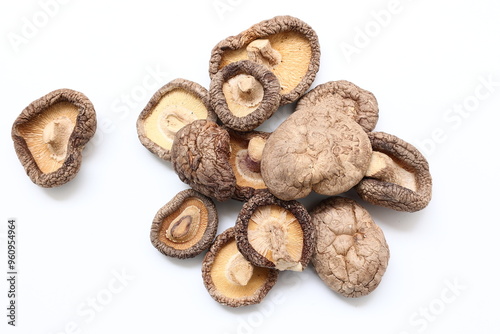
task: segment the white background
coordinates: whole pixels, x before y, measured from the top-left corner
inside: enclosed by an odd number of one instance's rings
[[[122,333],[187,331],[205,333],[333,332],[344,333],[499,333],[497,271],[499,252],[498,190],[499,186],[498,131],[500,96],[500,6],[494,1],[434,1],[426,0],[328,1],[267,1],[233,0],[179,1],[48,1],[0,1],[0,149],[1,155],[0,192],[0,278],[0,332],[5,333]],[[419,147],[428,159],[434,183],[431,205],[417,213],[401,213],[364,204],[384,232],[391,251],[389,266],[380,286],[369,296],[348,300],[329,290],[309,267],[304,273],[285,273],[262,304],[234,310],[217,304],[206,292],[200,274],[201,257],[183,261],[164,257],[149,242],[149,228],[156,211],[187,185],[181,183],[168,162],[161,161],[140,144],[135,127],[136,118],[155,91],[173,78],[182,77],[209,87],[208,66],[211,48],[222,39],[240,32],[262,20],[285,14],[296,16],[311,25],[319,36],[322,54],[320,70],[313,86],[331,80],[345,79],[373,92],[379,101],[380,117],[376,130],[392,133]],[[27,104],[53,90],[65,87],[84,92],[94,104],[99,122],[97,134],[87,146],[81,170],[74,180],[59,188],[43,189],[30,182],[16,156],[10,136],[12,123]],[[18,220],[18,327],[7,326],[6,228],[9,217]],[[242,203],[231,201],[218,204],[220,219],[219,232],[233,225]],[[273,128],[292,111],[291,107],[282,108],[266,125]],[[310,207],[320,198],[315,196],[303,202]]]

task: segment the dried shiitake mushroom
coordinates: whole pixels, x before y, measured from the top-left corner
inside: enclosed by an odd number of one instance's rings
[[[313,29],[303,21],[291,16],[279,16],[263,21],[254,25],[248,29],[235,36],[231,36],[220,42],[213,48],[209,68],[210,77],[213,78],[219,70],[231,63],[247,59],[267,66],[276,76],[280,83],[281,105],[296,101],[311,85],[314,80],[319,69],[320,57],[320,48],[317,35]]]
[[[136,123],[139,140],[147,149],[162,159],[166,160],[170,160],[173,140],[176,132],[184,126],[198,119],[207,119],[215,122],[217,118],[210,105],[208,91],[203,87],[197,83],[184,79],[178,78],[168,83],[159,89],[152,97],[146,106],[140,114]]]
[[[296,110],[300,110],[304,108],[316,107],[323,108],[332,112],[341,112],[353,118],[367,132],[373,131],[377,123],[379,111],[377,101],[375,97],[371,92],[367,91],[348,81],[342,80],[337,81],[331,81],[317,86],[304,95],[297,103]]]
[[[220,202],[231,198],[235,192],[236,180],[229,161],[230,155],[230,140],[228,132],[224,129],[220,127],[214,122],[206,120],[196,120],[180,129],[175,135],[171,152],[171,160],[175,171],[183,182],[188,184],[194,189],[207,196],[216,198]]]
[[[224,67],[213,76],[210,87],[210,101],[213,109],[223,124],[232,129],[239,131],[249,131],[255,129],[271,116],[278,109],[280,101],[280,85],[278,80],[274,74],[263,65],[247,60],[242,60],[230,64]]]
[[[389,249],[382,231],[375,223],[368,212],[354,200],[341,197],[331,197],[322,201],[310,211],[311,217],[317,233],[317,240],[312,259],[312,263],[319,276],[330,289],[347,297],[358,297],[369,294],[378,286],[386,270],[390,255]]]
[[[62,185],[73,179],[79,171],[82,160],[82,151],[87,142],[92,138],[96,130],[97,123],[94,107],[90,100],[82,93],[68,89],[60,89],[51,92],[44,96],[34,101],[24,109],[15,121],[12,128],[12,137],[16,153],[27,174],[34,183],[43,187],[53,187]]]
[[[235,226],[235,232],[238,249],[249,262],[257,266],[286,270],[301,271],[305,269],[309,262],[314,248],[316,234],[307,211],[301,203],[296,201],[282,201],[267,191],[263,191],[258,193],[245,203],[238,216]]]
[[[236,179],[236,187],[232,198],[243,201],[250,199],[256,192],[267,188],[262,178],[260,171],[260,164],[262,157],[262,152],[267,139],[271,133],[256,131],[244,132],[240,132],[228,129],[230,137],[230,164]]]
[[[413,212],[418,211],[426,207],[432,198],[432,180],[427,161],[420,151],[412,145],[393,135],[382,132],[368,133],[373,149],[373,154],[365,178],[357,185],[356,189],[361,198],[373,204],[393,209],[399,211]]]
[[[205,256],[202,265],[202,275],[205,286],[212,298],[223,305],[234,307],[238,307],[260,303],[277,281],[279,271],[274,269],[257,267],[253,265],[245,259],[239,251],[236,244],[235,237],[234,228],[232,227],[216,237],[215,241]]]
[[[165,255],[181,259],[194,257],[209,248],[215,237],[218,225],[218,217],[215,205],[211,199],[192,189],[187,189],[180,192],[157,212],[152,223],[150,234],[150,238],[153,246]]]
[[[263,151],[261,165],[261,173],[264,181],[271,193],[284,200],[291,200],[305,197],[312,191],[325,195],[336,195],[351,189],[363,178],[370,162],[372,152],[371,145],[366,132],[356,122],[346,115],[341,113],[332,113],[325,109],[313,107],[294,112],[269,136]]]

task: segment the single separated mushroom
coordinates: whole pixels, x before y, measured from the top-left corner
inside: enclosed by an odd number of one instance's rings
[[[373,291],[379,284],[386,270],[390,255],[389,249],[382,231],[375,223],[368,212],[354,200],[341,197],[331,197],[322,201],[310,211],[312,221],[315,227],[317,235],[317,240],[312,258],[312,263],[319,276],[330,289],[347,297],[358,297],[366,295]]]
[[[233,62],[247,59],[267,66],[276,76],[280,83],[281,105],[294,102],[308,90],[314,80],[319,69],[320,57],[320,48],[317,35],[313,29],[303,21],[291,16],[279,16],[263,21],[252,26],[248,29],[235,36],[231,36],[220,42],[213,48],[210,61],[209,72],[211,79],[224,67]]]
[[[399,211],[413,212],[418,211],[426,207],[432,198],[432,180],[427,160],[417,148],[394,135],[382,132],[374,132],[368,134],[372,145],[373,153],[370,164],[365,176],[355,189],[362,199],[372,204],[389,208]]]
[[[158,90],[152,97],[137,119],[136,126],[140,142],[150,151],[162,159],[169,161],[171,158],[171,150],[174,137],[176,132],[184,126],[198,119],[207,119],[215,122],[217,118],[210,105],[208,91],[203,87],[197,83],[184,79],[179,78],[169,82]]]
[[[285,270],[302,271],[307,267],[313,252],[316,236],[314,227],[311,223],[310,216],[304,206],[299,201],[282,201],[267,191],[263,191],[258,193],[245,203],[238,216],[235,226],[236,241],[239,250],[249,262],[257,266]]]
[[[181,259],[190,258],[194,257],[209,248],[215,237],[218,225],[218,217],[215,205],[211,199],[192,189],[187,189],[180,192],[157,212],[153,220],[150,233],[150,240],[154,247],[164,255]]]
[[[348,81],[344,80],[339,81],[332,81],[324,83],[315,87],[301,97],[296,106],[296,111],[306,108],[314,107],[326,109],[331,112],[340,112],[349,116],[357,122],[367,132],[373,131],[377,123],[379,115],[378,103],[375,97],[371,92],[367,91]]]
[[[237,248],[235,237],[234,228],[231,227],[216,237],[215,241],[203,259],[202,268],[202,275],[204,284],[211,297],[222,305],[233,307],[238,307],[260,303],[277,281],[279,270],[254,266],[244,258]]]
[[[298,199],[305,197],[312,191],[325,195],[336,195],[349,190],[353,187],[363,178],[370,162],[372,151],[368,135],[354,120],[342,113],[330,112],[325,109],[312,107],[292,113],[269,137],[264,148],[261,163],[261,171],[263,179],[270,192],[284,200]]]
[[[60,89],[51,92],[44,96],[34,101],[24,109],[14,122],[12,129],[12,137],[16,153],[27,174],[34,183],[40,186],[49,188],[62,185],[73,179],[80,169],[82,158],[82,152],[85,146],[95,133],[97,125],[96,116],[93,104],[84,94],[70,89]]]
[[[232,129],[239,131],[249,131],[255,129],[271,116],[278,109],[280,101],[280,85],[278,80],[274,74],[263,65],[247,60],[232,63],[222,68],[217,74],[213,76],[210,87],[210,101],[213,109],[223,124]]]

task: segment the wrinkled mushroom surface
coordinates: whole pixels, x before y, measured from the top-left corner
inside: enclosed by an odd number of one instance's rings
[[[220,127],[214,122],[206,120],[196,120],[180,129],[175,135],[171,153],[171,161],[175,170],[182,182],[186,183],[196,190],[207,196],[215,198],[219,201],[223,201],[232,197],[235,191],[236,183],[236,179],[230,163],[230,138],[228,132],[224,129]]]
[[[317,35],[313,29],[303,21],[291,16],[279,16],[263,21],[254,25],[248,29],[235,36],[231,36],[220,42],[213,48],[210,63],[209,71],[211,79],[221,68],[233,62],[247,59],[267,66],[276,76],[280,83],[281,105],[296,101],[311,85],[314,80],[319,69],[320,57],[320,48]]]
[[[418,211],[426,207],[432,198],[432,180],[428,162],[416,147],[393,135],[382,132],[368,133],[373,149],[373,155],[365,177],[355,188],[362,199],[370,203],[400,211],[413,212]]]
[[[316,234],[308,213],[304,206],[296,201],[282,201],[267,191],[263,191],[258,193],[245,203],[238,216],[235,226],[236,239],[239,250],[249,262],[257,266],[286,270],[301,271],[305,269],[309,262],[312,255]]]
[[[82,160],[82,151],[86,143],[92,138],[95,133],[97,125],[96,116],[93,104],[85,95],[80,92],[69,89],[60,89],[51,92],[44,96],[34,101],[24,109],[14,122],[11,133],[16,153],[27,174],[34,183],[43,187],[53,187],[62,185],[73,179],[79,171]]]
[[[348,81],[344,80],[332,81],[316,86],[301,98],[297,103],[296,110],[300,110],[304,108],[316,107],[325,109],[331,112],[340,112],[349,116],[362,126],[365,131],[369,132],[373,130],[377,123],[379,115],[378,103],[375,97],[371,92],[367,91]]]
[[[194,257],[209,248],[215,237],[218,225],[218,217],[215,205],[211,199],[192,189],[188,189],[180,192],[159,210],[155,216],[151,227],[150,236],[151,242],[155,248],[165,255],[181,259]]]
[[[217,118],[210,105],[208,91],[200,85],[194,82],[184,79],[178,78],[168,83],[162,87],[153,95],[148,103],[139,116],[136,125],[138,136],[141,143],[150,151],[162,159],[170,161],[172,144],[176,132],[184,126],[198,119],[207,119],[215,122]]]
[[[236,187],[232,198],[243,201],[250,199],[256,192],[267,188],[262,178],[260,171],[260,165],[262,157],[262,152],[265,144],[270,133],[257,131],[241,132],[228,129],[231,151],[229,161],[236,180]]]
[[[330,289],[347,297],[358,297],[366,295],[373,291],[379,284],[386,270],[390,255],[389,249],[382,231],[375,223],[368,212],[355,201],[347,198],[339,197],[331,197],[322,201],[309,212],[317,233],[317,240],[312,259],[312,263],[319,276]]]
[[[213,109],[223,124],[232,129],[239,131],[249,131],[255,129],[271,116],[276,111],[279,106],[280,100],[280,85],[278,79],[266,66],[247,60],[232,63],[224,67],[217,73],[213,76],[210,87],[210,101]]]
[[[291,200],[305,197],[312,191],[325,195],[336,195],[351,189],[363,178],[370,162],[372,150],[367,134],[356,122],[349,117],[341,113],[333,113],[321,108],[307,108],[293,113],[269,136],[263,151],[261,166],[261,173],[265,183],[271,193],[284,200]]]
[[[204,285],[212,298],[223,305],[234,307],[238,307],[260,303],[277,281],[278,275],[278,271],[274,269],[257,267],[253,265],[245,259],[239,251],[236,244],[235,237],[234,228],[231,227],[218,236],[208,252],[205,256],[202,265],[202,274]]]

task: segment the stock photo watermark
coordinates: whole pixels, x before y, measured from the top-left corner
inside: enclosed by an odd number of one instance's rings
[[[424,155],[431,156],[436,150],[438,146],[446,142],[449,138],[452,132],[457,130],[463,126],[464,121],[480,110],[483,103],[496,94],[500,88],[500,81],[493,74],[478,76],[476,85],[473,91],[458,102],[455,103],[443,112],[441,120],[441,125],[432,129],[426,138],[415,140],[415,144]]]
[[[49,25],[51,20],[60,14],[61,7],[72,1],[70,0],[39,0],[37,3],[38,7],[30,15],[21,17],[20,22],[16,30],[7,33],[7,38],[12,48],[15,52],[19,52],[23,46],[27,45],[32,40],[38,36],[43,29]]]
[[[457,301],[463,292],[467,290],[467,286],[460,282],[458,278],[454,278],[452,279],[444,279],[441,290],[433,299],[421,306],[409,316],[408,323],[409,327],[407,330],[399,332],[398,334],[406,334],[423,333],[436,321],[441,317],[444,317],[448,309],[452,307],[450,306]]]
[[[217,14],[220,20],[222,20],[226,19],[226,15],[235,11],[244,1],[245,0],[214,0],[212,3],[212,7]]]
[[[125,270],[123,267],[120,271],[116,270],[111,271],[111,277],[102,289],[93,294],[77,305],[75,312],[75,319],[68,322],[59,330],[50,334],[78,334],[83,333],[84,327],[92,322],[97,318],[99,314],[109,308],[116,296],[124,292],[129,285],[136,277]]]
[[[7,294],[8,302],[6,310],[7,324],[11,326],[16,326],[18,311],[17,303],[18,287],[17,283],[18,279],[18,268],[17,251],[18,247],[17,242],[17,221],[13,218],[7,219],[7,232],[5,236],[6,250],[7,255],[6,257],[7,269],[6,273],[7,277]]]
[[[341,42],[339,46],[347,62],[351,63],[354,56],[359,55],[384,31],[384,29],[388,28],[393,21],[394,17],[402,13],[405,8],[404,2],[410,2],[413,0],[400,1],[402,0],[390,0],[387,4],[385,8],[377,10],[372,10],[369,15],[370,19],[360,26],[360,25],[354,27],[354,33],[350,42]]]

